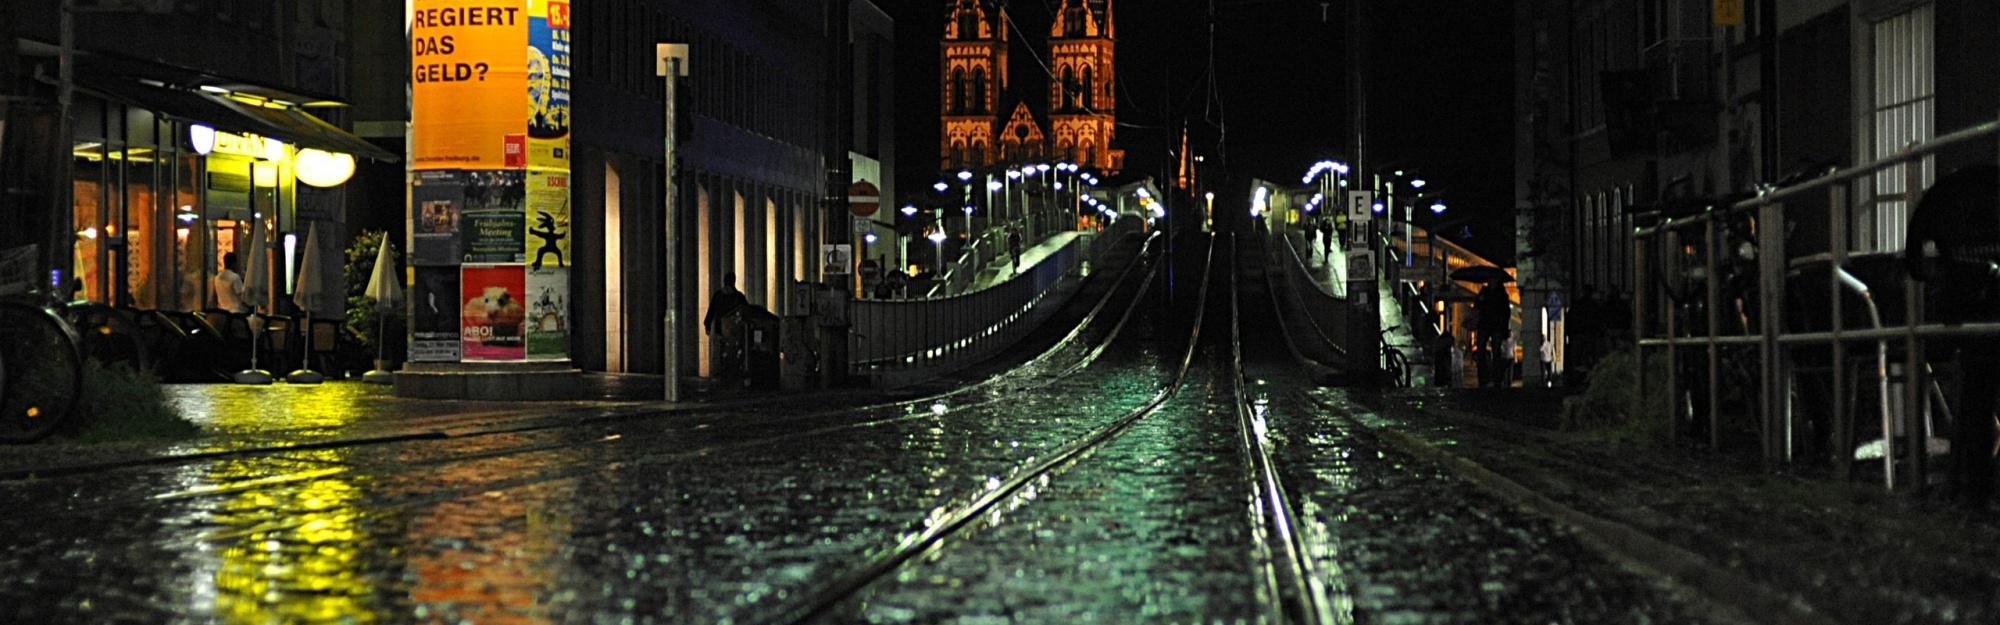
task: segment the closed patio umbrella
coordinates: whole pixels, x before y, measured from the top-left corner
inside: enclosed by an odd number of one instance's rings
[[[393,255],[388,238],[385,234],[381,244],[364,295],[376,303],[376,311],[380,326],[377,336],[378,354],[375,361],[376,368],[362,375],[365,382],[388,384],[393,382],[393,373],[385,369],[386,324],[387,316],[386,310],[395,305],[400,299],[402,285],[396,276],[393,265]]]
[[[260,215],[253,214],[250,235],[242,251],[247,255],[244,274],[245,288],[243,302],[251,308],[251,363],[249,369],[233,374],[232,379],[238,384],[270,384],[274,379],[269,372],[259,369],[257,361],[258,345],[262,332],[262,324],[257,322],[255,315],[259,314],[259,309],[269,305],[267,249],[263,219]]]
[[[318,248],[317,227],[315,223],[309,227],[304,250],[300,259],[293,297],[293,301],[302,311],[299,323],[306,341],[300,369],[286,375],[287,382],[302,384],[316,384],[325,380],[323,375],[311,369],[311,348],[310,341],[313,312],[325,310],[331,302],[322,274],[322,256]]]

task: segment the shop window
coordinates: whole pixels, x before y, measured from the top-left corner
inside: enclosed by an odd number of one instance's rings
[[[170,200],[177,281],[174,299],[176,309],[188,311],[203,309],[208,293],[206,289],[208,275],[216,269],[215,258],[203,252],[210,237],[200,218],[201,204],[199,190],[201,158],[193,154],[175,154],[171,160],[175,165],[172,178],[174,190]]]

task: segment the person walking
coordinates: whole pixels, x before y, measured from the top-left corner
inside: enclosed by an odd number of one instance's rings
[[[1544,384],[1548,386],[1554,386],[1553,367],[1554,346],[1551,338],[1545,334],[1539,348],[1539,361]]]
[[[1474,350],[1480,357],[1477,366],[1481,386],[1502,385],[1504,378],[1499,368],[1503,365],[1504,359],[1501,353],[1510,334],[1511,303],[1507,295],[1504,281],[1496,278],[1488,282],[1477,295],[1474,304],[1477,317],[1475,329],[1478,343]]]
[[[1330,258],[1331,248],[1333,241],[1333,227],[1329,219],[1322,217],[1318,222],[1317,233],[1321,249],[1320,250],[1323,261]]]
[[[1008,237],[1008,244],[1013,264],[1014,273],[1018,274],[1022,269],[1021,265],[1022,255],[1022,243],[1020,233],[1018,229],[1010,230]]]

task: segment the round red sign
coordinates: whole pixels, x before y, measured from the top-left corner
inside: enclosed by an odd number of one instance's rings
[[[851,213],[859,217],[869,217],[876,213],[879,208],[880,200],[880,192],[877,186],[865,180],[855,182],[850,186],[848,200]]]

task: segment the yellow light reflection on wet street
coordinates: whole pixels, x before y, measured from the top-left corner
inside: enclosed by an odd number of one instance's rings
[[[181,413],[205,429],[222,433],[249,433],[271,430],[324,430],[326,434],[332,434],[384,409],[393,398],[391,391],[384,386],[355,383],[328,383],[317,385],[184,385],[167,387],[169,396]]]
[[[206,471],[208,480],[226,490],[241,489],[200,521],[215,528],[201,538],[214,548],[201,551],[216,558],[209,581],[212,591],[214,616],[228,623],[307,622],[373,622],[377,620],[371,595],[380,582],[368,572],[383,570],[364,561],[372,539],[361,530],[362,510],[356,505],[363,495],[362,481],[346,471],[329,471],[323,467],[341,463],[341,450],[316,450],[279,458],[236,458],[213,462]],[[302,479],[281,479],[289,473],[306,473]]]

